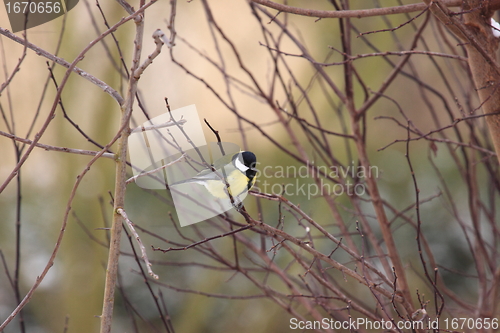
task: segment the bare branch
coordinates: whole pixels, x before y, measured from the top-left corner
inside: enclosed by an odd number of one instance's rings
[[[39,47],[31,43],[12,33],[4,28],[0,27],[0,34],[1,34],[18,43],[25,46],[30,49],[36,52],[37,55],[40,55],[66,68],[71,68],[71,70],[79,75],[97,86],[107,93],[116,100],[119,104],[123,104],[123,99],[119,93],[107,84],[99,79],[79,68],[75,66],[63,59],[54,55]],[[107,35],[107,33],[102,34],[95,42],[99,41]],[[126,22],[123,21],[113,27],[113,31],[119,26]],[[110,32],[112,30],[107,30]]]
[[[63,152],[82,155],[95,156],[99,154],[99,151],[94,151],[78,149],[62,147],[55,146],[38,143],[35,144],[36,147],[44,149],[48,151],[54,151]],[[34,142],[28,139],[21,138],[12,134],[0,131],[0,135],[14,140],[20,142],[30,145]],[[115,158],[115,154],[106,152],[101,155],[103,157],[113,159]]]
[[[134,223],[129,219],[124,209],[120,208],[117,211],[125,220],[128,227],[130,231],[133,235],[137,242],[141,251],[142,257],[146,265],[148,273],[150,276],[157,280],[159,276],[153,272],[151,267],[152,265],[149,260],[146,250],[139,236],[134,227]]]
[[[249,0],[255,3],[278,10],[280,12],[285,12],[298,15],[322,18],[360,18],[385,15],[389,15],[407,13],[426,10],[427,5],[423,3],[417,3],[392,7],[376,8],[361,10],[341,10],[333,11],[321,10],[305,9],[286,5],[267,0]],[[461,0],[448,0],[442,2],[449,7],[454,7],[461,6],[462,2]]]

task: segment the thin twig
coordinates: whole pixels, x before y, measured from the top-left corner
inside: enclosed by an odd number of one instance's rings
[[[95,156],[101,152],[97,151],[85,150],[79,149],[62,147],[49,145],[40,143],[36,143],[35,146],[42,149],[49,151],[53,151],[70,153],[75,154],[91,156]],[[14,140],[20,142],[30,145],[34,142],[31,140],[22,138],[12,134],[0,131],[0,135]],[[113,159],[115,158],[115,154],[106,152],[100,155],[102,157]]]
[[[202,240],[188,245],[187,246],[174,248],[170,247],[166,249],[162,249],[158,247],[153,247],[151,248],[155,251],[160,251],[164,253],[172,251],[183,251],[197,246],[215,239],[222,238],[250,228],[254,226],[251,225],[247,225],[237,229],[233,230],[229,232],[211,237]]]
[[[251,0],[252,2],[284,12],[298,15],[321,18],[358,18],[406,13],[424,10],[427,6],[425,3],[418,3],[406,5],[402,5],[393,7],[375,8],[360,10],[341,10],[333,11],[323,10],[305,9],[286,5],[267,0]],[[447,6],[452,7],[461,6],[462,2],[461,0],[448,0],[442,2]]]
[[[131,133],[135,133],[142,132],[150,130],[154,130],[162,128],[180,125],[186,124],[184,123],[188,122],[184,119],[180,119],[180,120],[176,122],[170,121],[159,124],[155,124],[150,126],[141,126],[137,127],[132,130],[131,129]]]
[[[164,33],[159,29],[158,29],[153,33],[152,38],[153,38],[156,45],[156,49],[151,53],[143,63],[133,74],[137,80],[138,80],[144,71],[153,61],[161,52],[162,47],[164,43],[162,37],[165,37]]]
[[[164,169],[174,164],[179,162],[186,157],[186,153],[183,153],[180,157],[175,160],[168,163],[157,168],[153,170],[148,171],[143,173],[138,174],[130,178],[126,181],[126,184],[128,184],[135,181],[140,177],[141,177],[152,174],[156,172]]]
[[[139,236],[134,227],[134,223],[129,219],[124,209],[122,208],[118,208],[117,211],[124,219],[130,231],[133,235],[137,242],[141,251],[142,256],[141,257],[144,261],[146,265],[148,273],[151,276],[155,279],[159,278],[157,274],[154,273],[151,267],[152,265],[149,260],[147,254],[146,250]]]
[[[22,45],[26,45],[30,49],[36,52],[36,54],[44,57],[64,67],[69,69],[97,86],[114,98],[119,104],[123,104],[123,99],[118,92],[106,83],[83,70],[75,66],[65,60],[50,53],[34,44],[28,42],[20,37],[1,27],[0,28],[0,33],[10,39]],[[108,34],[116,30],[120,26],[137,15],[137,13],[129,17],[123,19],[98,37],[95,41],[91,43],[88,47],[89,48],[106,36]]]

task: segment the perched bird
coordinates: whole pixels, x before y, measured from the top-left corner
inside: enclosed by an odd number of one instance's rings
[[[229,199],[228,192],[235,200],[239,201],[239,196],[252,188],[255,183],[257,170],[256,168],[256,157],[254,153],[247,151],[238,152],[240,153],[224,155],[212,165],[216,172],[211,169],[204,169],[193,177],[170,185],[171,186],[190,183],[195,183],[204,186],[213,197],[221,199]],[[225,184],[229,184],[229,187]]]

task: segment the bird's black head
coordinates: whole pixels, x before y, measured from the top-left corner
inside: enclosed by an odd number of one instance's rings
[[[257,172],[256,166],[257,164],[256,157],[254,153],[248,151],[244,151],[238,154],[237,155],[238,163],[236,163],[236,165],[241,171],[245,173],[247,177],[251,180],[254,178]]]
[[[249,169],[245,172],[247,177],[251,180],[253,180],[256,175],[257,171],[256,166],[257,163],[255,154],[251,152],[247,151],[245,151],[241,153],[243,158],[244,163]]]
[[[241,154],[241,156],[243,160],[243,164],[248,167],[248,168],[253,169],[256,167],[256,163],[257,163],[255,154],[251,152],[247,151],[243,151]]]

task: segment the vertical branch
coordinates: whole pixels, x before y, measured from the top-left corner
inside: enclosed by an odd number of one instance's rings
[[[441,313],[444,306],[444,298],[440,292],[437,287],[437,275],[438,271],[436,266],[434,266],[434,278],[430,277],[428,266],[424,257],[422,246],[422,240],[423,236],[422,231],[422,223],[420,215],[420,190],[418,186],[417,180],[413,166],[410,156],[410,127],[411,123],[408,120],[407,129],[406,154],[405,154],[409,168],[414,189],[415,193],[415,207],[417,228],[416,243],[417,241],[418,252],[422,266],[423,270],[427,279],[434,289],[434,293],[436,313],[439,316]],[[438,296],[441,303],[440,305],[438,302]]]
[[[391,231],[390,224],[384,209],[382,199],[379,192],[377,184],[371,173],[368,173],[366,181],[377,218],[387,248],[388,254],[394,268],[394,272],[397,278],[397,284],[393,287],[404,296],[404,307],[409,314],[413,313],[413,308],[409,286],[406,277],[405,270],[402,263]],[[364,120],[364,110],[357,111],[354,104],[353,79],[353,73],[352,62],[346,62],[344,65],[345,80],[346,90],[345,94],[346,98],[346,106],[351,116],[352,129],[358,152],[360,164],[364,170],[370,170],[370,164],[367,152],[365,138],[365,130],[361,124]],[[341,23],[342,43],[344,53],[350,56],[350,22],[347,18],[345,24]],[[390,83],[400,68],[396,68],[389,78]],[[418,34],[414,40],[418,39]]]
[[[126,183],[126,170],[127,142],[130,130],[129,123],[132,112],[133,104],[137,89],[138,79],[136,72],[140,64],[140,54],[142,49],[142,45],[144,26],[144,13],[135,17],[134,21],[136,25],[136,34],[134,42],[135,46],[131,70],[132,75],[129,78],[127,95],[124,103],[121,108],[121,132],[118,141],[118,145],[115,174],[115,183],[113,219],[111,229],[110,247],[108,257],[108,263],[106,273],[105,287],[100,333],[106,333],[111,332],[112,317],[113,313],[114,297],[118,268],[121,234],[124,220],[118,209],[124,208]],[[141,1],[141,7],[145,4]]]
[[[500,159],[500,116],[495,114],[498,110],[497,106],[500,105],[500,94],[499,90],[500,80],[500,68],[495,60],[499,42],[497,38],[493,36],[490,20],[495,10],[500,8],[498,1],[491,1],[469,0],[463,2],[464,18],[465,24],[459,20],[442,4],[440,0],[433,1],[429,0],[424,0],[427,4],[431,5],[430,9],[437,18],[444,24],[459,38],[463,41],[467,50],[468,62],[481,104],[484,114],[491,114],[485,119],[498,157]]]
[[[20,283],[21,256],[21,207],[22,197],[21,174],[21,170],[19,170],[17,178],[16,187],[17,194],[16,207],[16,220],[15,224],[16,230],[16,250],[15,265],[14,276],[13,283],[14,291],[17,303],[21,303]],[[23,333],[25,332],[25,325],[23,311],[19,311],[19,319],[20,331]],[[14,142],[14,147],[16,155],[16,163],[19,163],[21,156],[21,150],[19,147],[18,143]]]
[[[63,64],[67,69],[57,91],[49,113],[40,129],[37,133],[24,154],[17,157],[17,164],[0,187],[0,193],[7,187],[11,180],[19,174],[21,168],[53,119],[55,114],[56,108],[61,98],[62,92],[68,81],[70,74],[74,71],[80,74],[84,71],[78,71],[76,66],[90,49],[106,36],[131,19],[142,21],[142,12],[148,7],[156,1],[152,0],[147,4],[143,6],[136,12],[127,17],[122,19],[91,42],[80,52],[72,63],[63,62]],[[2,332],[9,324],[21,311],[26,306],[54,263],[56,257],[58,253],[64,236],[69,214],[71,210],[71,204],[75,196],[78,187],[85,174],[89,171],[92,164],[106,152],[109,148],[118,138],[117,134],[110,143],[103,148],[89,163],[84,171],[79,175],[70,195],[57,241],[49,260],[40,275],[38,275],[33,285],[9,316],[0,324],[0,332]],[[24,44],[50,59],[60,63],[46,51],[22,39],[19,39],[5,29],[0,28],[0,33],[5,35],[13,40]],[[125,106],[121,102],[123,99],[112,89],[101,81],[96,79],[94,82],[100,87],[104,87],[107,92],[113,91],[112,95],[122,104],[122,110],[125,110]],[[121,126],[118,132],[120,135],[126,128],[128,133],[128,126]],[[136,68],[139,65],[133,64]],[[130,102],[130,110],[132,105]]]
[[[468,57],[468,61],[484,114],[493,114],[485,118],[497,155],[500,162],[500,116],[497,114],[500,103],[500,71],[497,63],[494,62],[499,45],[498,38],[494,37],[490,25],[490,21],[493,11],[488,8],[481,8],[481,1],[468,1],[469,8],[477,8],[482,10],[472,10],[468,13],[464,15],[466,26],[471,30],[479,45],[479,48],[472,43],[467,43],[466,46]],[[489,57],[484,56],[485,52]]]
[[[387,249],[389,257],[396,273],[399,291],[403,294],[405,301],[404,305],[406,309],[410,314],[413,313],[412,308],[410,291],[404,268],[397,250],[391,230],[389,221],[385,212],[382,199],[378,189],[376,181],[370,173],[368,173],[366,180],[372,202],[381,230]],[[360,164],[365,170],[369,170],[370,164],[365,144],[363,140],[363,136],[361,132],[360,123],[358,119],[352,119],[352,123],[353,133],[356,138],[356,144],[359,156]]]

